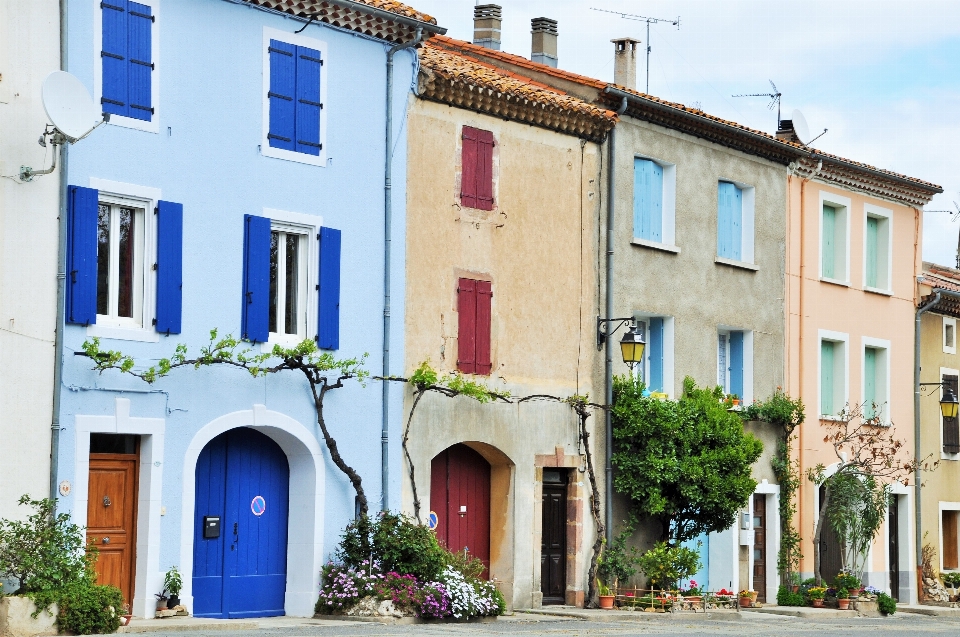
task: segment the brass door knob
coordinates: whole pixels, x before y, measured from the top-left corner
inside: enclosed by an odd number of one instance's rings
[[[109,537],[106,537],[102,538],[102,543],[105,544],[105,545],[110,543],[110,539]]]

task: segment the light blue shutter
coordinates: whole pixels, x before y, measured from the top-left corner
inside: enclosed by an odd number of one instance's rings
[[[182,253],[183,231],[183,208],[182,204],[159,200],[157,211],[157,262],[156,331],[172,335],[181,333],[182,302]]]
[[[647,347],[649,363],[649,377],[647,386],[650,391],[657,392],[664,392],[664,318],[653,318],[649,320],[648,341]]]
[[[650,160],[637,158],[635,162],[634,191],[634,218],[635,236],[649,241],[662,242],[662,205],[663,183],[663,170],[661,166]]]
[[[734,260],[741,260],[742,246],[742,191],[735,184],[728,182],[719,182],[718,187],[718,256]]]
[[[98,226],[98,190],[75,186],[68,186],[68,226],[66,268],[66,308],[65,323],[87,325],[96,323]]]
[[[867,347],[864,351],[864,407],[863,409],[865,418],[873,418],[875,414],[874,404],[877,398],[876,387],[877,380],[876,375],[876,349]]]
[[[866,226],[866,283],[868,287],[878,288],[878,228],[879,222],[877,218],[868,216]]]
[[[836,210],[830,206],[824,205],[822,216],[822,276],[826,278],[835,278],[835,245],[836,239],[835,235],[836,215]]]
[[[834,390],[834,343],[829,341],[821,341],[821,414],[831,415],[835,415]]]
[[[744,333],[741,331],[732,331],[729,336],[730,350],[730,360],[729,393],[735,395],[742,400],[744,396]]]
[[[295,49],[297,53],[296,66],[296,151],[317,156],[321,149],[319,128],[321,104],[320,99],[321,59],[319,51],[307,47],[299,46]]]
[[[269,296],[271,226],[269,218],[250,215],[244,216],[243,289],[241,328],[242,338],[254,342],[267,342],[269,333]]]
[[[294,100],[297,92],[296,81],[296,46],[272,39],[268,49],[270,64],[270,85],[268,93],[269,103],[269,123],[268,142],[271,147],[292,151],[296,150],[295,138],[296,134],[296,105]]]
[[[101,49],[102,83],[101,111],[122,116],[129,116],[128,99],[128,78],[127,47],[128,25],[127,0],[106,0],[101,3],[102,37]]]
[[[317,343],[320,348],[334,350],[339,349],[339,313],[340,291],[341,247],[341,231],[336,229],[321,227],[320,233],[319,291],[318,296],[319,309],[318,314],[318,332]]]
[[[151,93],[151,76],[153,71],[152,50],[152,33],[153,19],[150,6],[133,2],[128,2],[128,31],[127,46],[128,94],[129,106],[128,115],[133,118],[150,121],[154,112]]]

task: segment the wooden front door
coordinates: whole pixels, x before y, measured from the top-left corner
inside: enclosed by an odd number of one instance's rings
[[[566,604],[566,542],[567,520],[567,476],[565,471],[544,469],[542,504],[541,575],[541,591],[543,595],[542,604]]]
[[[889,510],[887,521],[889,542],[888,547],[889,573],[891,595],[894,599],[899,601],[899,573],[900,569],[899,562],[899,520],[898,499],[897,495],[890,495]]]
[[[834,529],[827,519],[825,519],[821,533],[820,556],[821,563],[820,567],[821,575],[825,584],[831,587],[836,576],[842,568],[843,557],[840,542]],[[819,486],[820,506],[820,515],[824,515],[823,506],[826,495],[825,486]]]
[[[767,528],[766,499],[765,494],[755,494],[753,500],[754,554],[753,579],[753,589],[758,592],[757,601],[766,602],[766,570],[767,566],[766,533]]]
[[[99,557],[96,563],[98,583],[114,585],[120,589],[127,604],[132,604],[134,589],[136,546],[136,530],[139,468],[137,453],[90,453],[87,519],[87,542],[99,548]]]
[[[490,554],[490,464],[477,452],[464,444],[457,444],[440,453],[431,462],[431,510],[436,513],[438,522],[436,530],[437,537],[453,552],[465,551],[482,561],[485,567],[483,578],[489,577]]]

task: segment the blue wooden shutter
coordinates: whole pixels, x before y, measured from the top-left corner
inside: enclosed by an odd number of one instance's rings
[[[878,238],[879,220],[874,217],[868,217],[866,221],[866,286],[876,288],[878,287]]]
[[[269,218],[248,215],[244,216],[243,291],[241,326],[242,338],[254,342],[264,342],[268,341],[270,254],[271,227]]]
[[[318,155],[322,147],[320,143],[320,113],[322,106],[320,102],[321,60],[319,51],[307,47],[297,46],[296,54],[296,151],[313,155]]]
[[[98,190],[75,186],[68,186],[68,226],[66,268],[66,309],[65,322],[84,325],[96,324],[98,225]]]
[[[835,355],[834,343],[829,341],[821,341],[821,359],[820,363],[821,383],[821,414],[834,415],[836,410],[834,400],[834,353]]]
[[[729,393],[735,395],[741,399],[744,397],[744,333],[741,331],[732,331],[729,336],[730,354],[730,360]]]
[[[718,187],[718,256],[740,261],[742,252],[742,192],[735,184],[728,182],[719,182]]]
[[[877,414],[873,404],[877,401],[877,393],[876,389],[877,379],[877,350],[874,348],[865,348],[864,353],[864,397],[863,395],[864,405],[863,410],[865,418],[872,418]]]
[[[662,242],[662,210],[663,170],[661,166],[652,161],[643,159],[635,159],[634,200],[634,216],[635,236],[642,239],[658,242]]]
[[[152,58],[152,33],[153,19],[150,6],[130,1],[128,5],[127,69],[128,73],[128,115],[133,118],[150,121],[154,113],[151,91],[151,78],[154,66]]]
[[[294,100],[297,93],[296,78],[296,46],[272,39],[268,49],[270,64],[270,85],[268,93],[269,103],[269,125],[268,140],[269,146],[292,151],[296,150],[296,105]]]
[[[319,348],[335,350],[339,348],[339,314],[340,292],[341,250],[341,230],[323,227],[320,230],[320,239],[318,311],[318,333],[317,340]]]
[[[182,301],[182,253],[183,231],[183,208],[182,204],[159,200],[157,211],[157,264],[156,331],[173,335],[181,333]]]
[[[824,205],[822,215],[822,276],[826,278],[836,278],[835,258],[836,242],[835,230],[836,220],[836,209],[830,206]]]
[[[127,0],[106,0],[101,3],[102,37],[101,49],[102,81],[101,111],[122,116],[129,116],[128,99],[128,75],[127,48],[128,26]]]
[[[653,318],[649,320],[648,343],[647,347],[649,364],[649,376],[647,387],[650,391],[657,392],[665,392],[663,375],[664,359],[664,318]]]

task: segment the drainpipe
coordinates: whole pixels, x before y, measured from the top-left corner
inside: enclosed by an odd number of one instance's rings
[[[390,374],[391,295],[391,244],[392,222],[392,137],[393,119],[392,115],[393,101],[393,57],[398,51],[416,46],[423,41],[423,28],[418,26],[413,40],[395,46],[388,50],[386,56],[386,114],[385,137],[384,218],[384,292],[383,325],[382,376],[385,380]],[[390,381],[382,380],[381,475],[381,510],[389,511],[388,495],[389,481],[389,398]]]
[[[606,502],[605,519],[607,545],[611,547],[613,539],[613,481],[612,458],[612,422],[610,409],[613,402],[612,338],[611,323],[605,322],[605,404],[609,407],[605,411],[605,470],[606,474],[605,493]],[[615,147],[616,125],[610,130],[609,143],[607,216],[606,223],[606,285],[605,318],[613,318],[613,273],[615,198]],[[618,118],[627,110],[627,99],[624,95],[617,111]]]
[[[59,217],[58,226],[58,257],[54,367],[51,431],[51,445],[49,498],[56,501],[58,494],[58,470],[60,431],[60,409],[62,376],[64,319],[65,315],[65,274],[66,264],[68,145],[64,142],[59,149],[62,155],[60,177]],[[67,71],[67,0],[59,0],[61,70]]]

